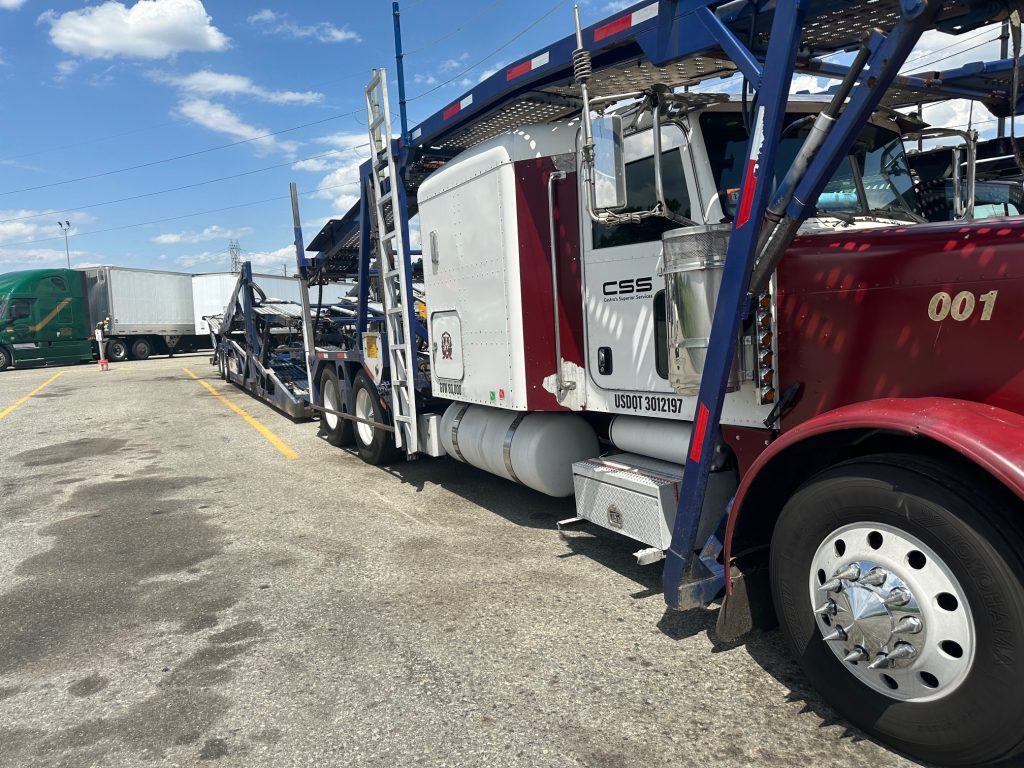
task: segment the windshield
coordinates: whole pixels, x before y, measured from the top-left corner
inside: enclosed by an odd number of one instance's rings
[[[845,162],[841,164],[819,197],[817,206],[819,214],[838,213],[853,215],[880,213],[919,220],[921,209],[900,136],[874,125],[866,125]],[[748,136],[741,113],[706,112],[699,118],[711,167],[724,213],[731,221],[737,201],[748,147]],[[806,114],[786,114],[783,134],[776,156],[776,183],[780,182],[791,165],[811,126],[811,121]]]

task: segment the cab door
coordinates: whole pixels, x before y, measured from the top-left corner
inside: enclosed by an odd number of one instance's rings
[[[81,358],[80,340],[75,338],[75,304],[65,277],[58,275],[52,275],[39,279],[36,286],[36,298],[33,325],[29,328],[35,333],[35,338],[47,359],[54,362],[76,361]]]
[[[664,282],[658,272],[662,233],[681,226],[663,217],[651,217],[635,222],[596,225],[583,213],[583,230],[586,300],[588,371],[593,384],[609,393],[670,393],[665,328]],[[692,180],[690,150],[681,126],[670,124],[662,126],[663,184],[667,203],[674,212],[686,218],[700,217],[699,205],[691,206],[691,199],[698,199]],[[656,203],[652,130],[648,130],[624,137],[627,203],[623,213],[650,210]]]

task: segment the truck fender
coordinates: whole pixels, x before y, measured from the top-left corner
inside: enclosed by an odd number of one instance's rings
[[[854,456],[891,450],[941,450],[958,454],[993,477],[1019,498],[1024,500],[1024,416],[1000,408],[970,401],[937,397],[883,399],[860,402],[823,413],[785,432],[760,455],[742,479],[729,512],[724,541],[724,562],[731,563],[738,540],[747,546],[753,539],[768,544],[774,523],[790,495],[807,479],[829,465]],[[732,580],[726,580],[727,596],[733,593]]]

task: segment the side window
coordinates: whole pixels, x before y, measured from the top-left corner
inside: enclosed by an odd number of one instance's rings
[[[50,280],[53,288],[63,293],[67,293],[67,287],[66,283],[63,278],[57,277],[51,277]]]
[[[32,309],[35,299],[28,299],[21,298],[12,300],[11,307],[11,320],[14,321],[31,317]]]
[[[650,210],[656,202],[652,130],[625,137],[624,141],[627,199],[627,206],[622,213]],[[674,124],[662,127],[662,164],[664,192],[669,209],[687,218],[692,216],[680,149],[685,141],[682,129]],[[662,233],[680,225],[661,217],[651,217],[638,222],[593,225],[593,248],[602,248],[635,244],[660,240]]]
[[[656,374],[661,378],[667,380],[668,376],[667,320],[666,291],[662,290],[655,294],[653,299],[654,305],[653,311],[654,327],[655,361]]]

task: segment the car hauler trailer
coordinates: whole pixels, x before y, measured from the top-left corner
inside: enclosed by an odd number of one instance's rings
[[[310,405],[305,336],[314,327],[321,339],[347,344],[346,329],[355,323],[355,304],[337,295],[348,292],[335,286],[328,291],[328,304],[319,304],[325,292],[317,290],[318,304],[311,307],[303,285],[292,279],[253,274],[250,262],[243,262],[239,275],[234,275],[234,285],[230,298],[220,312],[203,316],[214,352],[210,361],[218,370],[220,377],[244,389],[295,419],[305,419],[315,415]],[[278,293],[287,294],[294,289],[297,301],[278,297]],[[281,284],[290,280],[294,285]]]
[[[377,70],[366,92],[371,158],[360,168],[361,202],[314,237],[298,267],[311,286],[354,277],[359,282],[355,331],[338,344],[309,333],[310,396],[331,443],[354,444],[366,461],[446,455],[555,496],[575,495],[577,518],[621,533],[639,543],[639,562],[664,562],[665,601],[681,611],[723,596],[717,633],[734,639],[773,611],[808,678],[845,717],[869,733],[918,758],[945,764],[978,764],[1017,754],[1024,742],[1024,390],[1018,305],[1024,297],[1024,218],[974,219],[976,135],[963,131],[965,165],[953,163],[953,221],[929,222],[902,140],[927,128],[890,110],[953,97],[978,99],[998,114],[1016,115],[1019,59],[923,76],[898,74],[923,32],[965,33],[1021,10],[1017,2],[795,0],[775,3],[647,0],[510,64],[393,142],[384,72]],[[836,78],[840,85],[816,106],[788,97],[794,72]],[[419,214],[427,313],[414,311],[408,225]],[[738,72],[756,94],[739,100],[689,87]],[[371,295],[382,302],[382,317],[369,316]],[[847,51],[849,66],[824,58]]]

